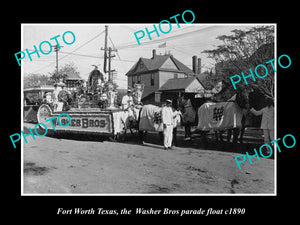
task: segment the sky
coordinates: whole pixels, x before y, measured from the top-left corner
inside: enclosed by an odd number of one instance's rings
[[[164,54],[169,51],[176,58],[190,68],[192,68],[192,55],[202,59],[202,72],[214,66],[214,61],[201,51],[215,48],[223,42],[216,39],[217,36],[230,34],[232,30],[237,29],[248,30],[256,24],[190,24],[180,24],[180,28],[174,23],[171,30],[168,34],[164,34],[159,31],[159,38],[155,32],[151,34],[152,40],[149,40],[147,33],[144,38],[140,39],[141,45],[137,43],[134,33],[142,29],[146,34],[145,27],[150,31],[154,29],[152,24],[147,24],[22,24],[21,51],[25,51],[26,48],[30,52],[34,52],[34,44],[38,49],[41,42],[45,41],[49,41],[52,45],[56,44],[55,40],[50,38],[60,35],[57,39],[59,43],[62,47],[58,54],[58,67],[61,68],[64,64],[72,63],[76,66],[82,78],[87,79],[89,74],[95,67],[91,65],[97,65],[99,70],[103,73],[103,51],[105,36],[105,25],[108,25],[108,47],[116,48],[117,50],[111,64],[113,69],[117,70],[117,75],[114,81],[118,84],[119,88],[127,88],[127,78],[125,75],[133,65],[137,62],[140,57],[148,58],[152,58],[152,50],[155,49],[157,54]],[[56,54],[52,48],[52,52],[47,55],[41,54],[39,59],[36,53],[31,55],[32,62],[27,55],[21,62],[22,66],[22,77],[32,73],[35,73],[48,75],[55,70],[56,64]],[[62,37],[66,31],[72,31],[75,36],[75,40],[73,44],[68,45],[63,42]],[[65,36],[66,42],[71,42],[73,38],[68,32]],[[50,47],[43,43],[42,48],[44,52],[50,51]],[[161,29],[165,31],[170,29],[169,25],[162,24]],[[166,48],[159,48],[158,46],[166,42]]]

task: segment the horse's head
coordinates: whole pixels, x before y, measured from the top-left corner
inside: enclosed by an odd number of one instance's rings
[[[239,106],[241,108],[245,108],[243,109],[249,108],[249,95],[253,90],[249,88],[238,88],[236,91],[236,102]]]

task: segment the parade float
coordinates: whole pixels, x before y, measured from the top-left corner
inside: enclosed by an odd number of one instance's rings
[[[132,95],[133,99],[133,103],[130,110],[134,113],[128,113],[128,110],[123,110],[121,106],[117,102],[118,93],[112,79],[112,71],[110,65],[111,53],[112,49],[105,44],[104,53],[104,73],[108,73],[108,79],[105,79],[105,75],[101,73],[97,66],[90,73],[87,82],[81,82],[77,89],[71,93],[67,91],[62,91],[65,85],[62,79],[55,84],[56,88],[49,96],[45,103],[40,105],[37,114],[38,123],[45,123],[45,121],[58,116],[63,113],[67,113],[69,118],[65,115],[60,115],[60,121],[56,120],[53,120],[53,127],[51,124],[46,128],[50,130],[55,129],[55,132],[76,133],[88,134],[95,133],[101,136],[108,136],[114,139],[118,138],[121,134],[125,133],[131,122],[137,120],[139,110],[141,106],[141,98],[143,91],[143,84],[135,84]],[[58,97],[55,97],[55,91],[59,92]],[[108,71],[105,67],[108,60]],[[67,126],[63,125],[70,124]]]
[[[142,85],[139,84],[135,85],[133,92],[134,105],[132,105],[132,114],[130,114],[119,105],[116,102],[118,93],[111,82],[102,82],[97,76],[102,74],[96,69],[91,72],[86,86],[80,86],[76,97],[69,100],[68,94],[67,93],[65,99],[60,99],[56,102],[51,99],[39,107],[37,114],[38,123],[44,123],[53,117],[58,117],[60,114],[65,113],[69,115],[69,119],[66,115],[60,115],[60,121],[54,120],[55,131],[57,132],[61,131],[69,133],[96,133],[102,136],[108,136],[113,138],[114,140],[119,138],[121,134],[126,134],[126,129],[132,127],[130,123],[137,120],[139,110],[141,106]],[[47,129],[53,130],[53,126],[48,123]],[[64,86],[63,82],[59,82],[56,86]],[[64,125],[69,124],[68,127]]]

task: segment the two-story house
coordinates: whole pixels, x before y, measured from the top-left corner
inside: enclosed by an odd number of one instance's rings
[[[178,60],[174,56],[170,55],[157,55],[155,49],[151,52],[153,53],[152,58],[149,59],[141,57],[126,74],[128,82],[128,87],[132,87],[138,82],[144,84],[144,92],[142,98],[144,101],[151,102],[157,101],[157,95],[155,98],[155,94],[160,94],[159,89],[164,85],[171,79],[177,80],[179,81],[172,81],[175,82],[187,84],[187,82],[182,82],[184,78],[189,78],[193,77],[192,80],[195,82],[188,82],[188,84],[193,83],[194,87],[196,82],[196,86],[201,86],[193,71]],[[191,81],[191,79],[187,80]]]

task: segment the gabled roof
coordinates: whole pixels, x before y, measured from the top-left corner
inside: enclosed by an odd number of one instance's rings
[[[171,55],[156,55],[150,59],[140,57],[137,63],[135,63],[133,67],[125,74],[128,75],[133,75],[150,71],[160,70],[164,70],[162,67],[166,60],[170,58],[177,68],[177,70],[172,69],[164,69],[170,71],[171,70],[182,72],[186,74],[186,75],[190,75],[194,74],[192,70],[186,66],[174,57]],[[137,66],[141,63],[143,63],[145,66],[146,70],[136,72]]]
[[[196,80],[197,83],[199,83],[199,87],[203,86],[202,85],[199,81],[195,76],[191,76],[191,77],[182,78],[178,78],[170,79],[163,85],[159,88],[159,91],[165,91],[178,90],[182,90],[186,91],[192,83]]]
[[[189,67],[188,67],[175,58],[176,57],[171,56],[170,57],[180,71],[182,71],[187,75],[194,75],[193,69],[192,71]]]
[[[170,56],[156,55],[153,59],[141,58],[141,59],[144,63],[146,66],[148,70],[155,70],[160,68],[169,57]]]

